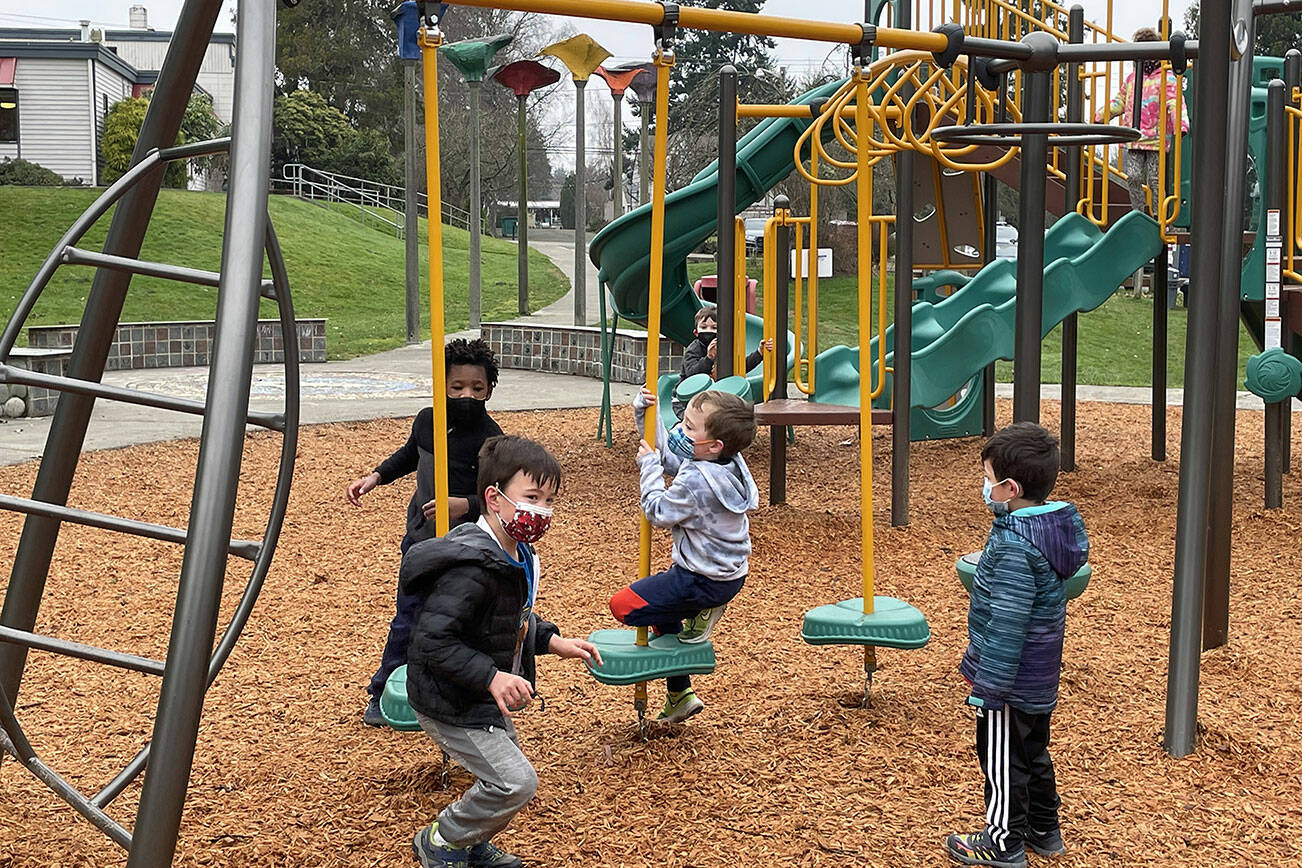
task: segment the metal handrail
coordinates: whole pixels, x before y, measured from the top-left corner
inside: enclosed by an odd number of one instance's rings
[[[392,233],[401,240],[405,235],[405,188],[383,182],[322,170],[300,163],[288,163],[282,169],[282,177],[272,181],[298,198],[326,206],[336,204],[346,206],[342,213],[368,226]],[[471,213],[445,201],[441,205],[442,223],[469,230]],[[428,217],[428,197],[425,191],[417,191],[417,216]]]

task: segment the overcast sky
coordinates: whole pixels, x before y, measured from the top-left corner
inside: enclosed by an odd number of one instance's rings
[[[160,30],[172,30],[183,0],[44,0],[38,4],[28,0],[0,0],[0,27],[75,27],[79,19],[89,18],[95,26],[126,27],[131,5],[144,5],[148,10],[150,26]],[[612,63],[649,60],[653,38],[650,27],[587,19],[558,19],[558,28],[567,33],[586,32],[615,55]],[[840,70],[844,64],[844,50],[805,40],[780,40],[774,55],[797,79],[827,64],[829,69]],[[763,9],[767,14],[842,22],[858,20],[863,8],[861,0],[769,0]],[[1162,9],[1162,0],[1122,0],[1114,3],[1113,29],[1125,37],[1141,26],[1154,25]],[[588,89],[587,138],[594,143],[602,126],[610,122],[610,103],[603,85],[598,82]],[[573,89],[566,77],[548,102],[556,121],[573,121]],[[573,165],[573,134],[558,134],[553,163]],[[1107,0],[1080,0],[1088,20],[1103,23],[1106,16]],[[237,6],[235,0],[224,0],[217,26],[218,31],[233,31],[230,10]],[[1178,28],[1190,0],[1170,0],[1170,15]],[[457,33],[454,9],[444,30],[451,41],[480,35]],[[948,8],[951,4],[941,0],[934,5]]]

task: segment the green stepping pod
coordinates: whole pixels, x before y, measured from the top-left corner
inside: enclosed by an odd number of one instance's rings
[[[970,594],[978,561],[982,552],[975,552],[962,556],[956,563],[958,578],[965,591]],[[1092,568],[1087,563],[1072,576],[1065,580],[1066,599],[1070,600],[1080,596],[1087,587],[1092,576]]]
[[[913,606],[896,598],[874,596],[874,613],[864,614],[862,597],[818,607],[806,613],[800,635],[805,642],[815,645],[865,645],[901,649],[914,649],[922,647],[929,641],[931,634],[924,615]]]
[[[401,731],[419,731],[421,728],[408,701],[407,692],[407,665],[402,665],[393,672],[386,682],[380,701],[381,714],[391,728]]]
[[[613,685],[626,685],[661,679],[675,675],[709,674],[715,670],[716,660],[713,645],[708,641],[697,644],[683,644],[674,636],[651,637],[647,647],[636,646],[636,631],[611,629],[595,631],[587,639],[599,648],[603,663],[600,667],[588,666],[595,679],[604,684]]]

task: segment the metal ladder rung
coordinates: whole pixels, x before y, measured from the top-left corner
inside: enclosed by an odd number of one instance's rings
[[[36,777],[118,845],[130,851],[132,836],[125,828],[88,800],[73,786],[41,760],[37,755],[21,729],[12,705],[4,690],[0,687],[0,748],[10,753]]]
[[[187,541],[187,531],[183,529],[124,518],[104,513],[81,510],[29,499],[0,494],[0,509],[68,521],[78,524],[184,545]],[[230,554],[251,561],[257,561],[261,548],[261,542],[231,539],[228,548]]]
[[[162,676],[165,669],[165,662],[122,652],[7,627],[0,625],[0,641],[139,672]]]
[[[6,364],[0,364],[0,383],[14,383],[47,388],[52,390],[100,397],[132,404],[203,416],[207,407],[203,402],[108,385],[101,383],[57,375],[45,374]],[[270,412],[250,411],[245,418],[249,424],[281,432],[285,431],[285,419],[283,414]]]
[[[73,265],[84,265],[214,287],[219,286],[220,274],[215,272],[89,251],[69,245],[63,248],[60,257],[61,263]],[[276,300],[273,280],[263,280],[260,284],[260,295],[271,300]]]

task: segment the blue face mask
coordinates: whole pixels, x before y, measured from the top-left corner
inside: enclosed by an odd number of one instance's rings
[[[1008,502],[1004,501],[996,501],[992,499],[992,495],[993,484],[987,479],[983,479],[983,487],[982,492],[984,501],[993,514],[997,517],[1006,515],[1011,511]]]
[[[685,460],[693,460],[695,456],[695,443],[686,433],[680,423],[669,432],[667,443],[668,449],[675,455]]]

